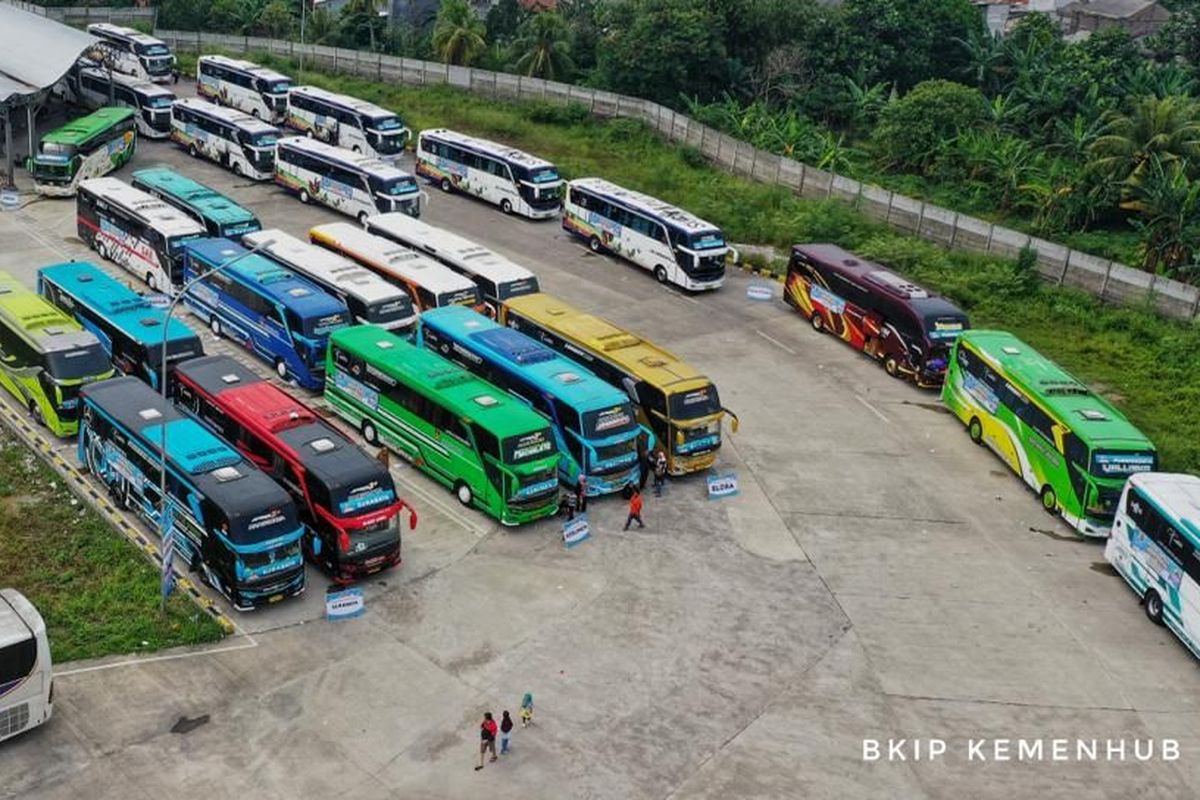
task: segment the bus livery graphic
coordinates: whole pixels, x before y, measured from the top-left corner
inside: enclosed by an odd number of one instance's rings
[[[38,193],[49,196],[69,196],[75,193],[80,182],[105,175],[121,167],[133,157],[137,140],[137,126],[133,109],[128,108],[106,107],[76,120],[42,137],[38,150],[28,161]]]

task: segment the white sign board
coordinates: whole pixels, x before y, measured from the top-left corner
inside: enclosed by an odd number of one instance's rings
[[[707,479],[707,491],[709,499],[716,499],[739,494],[737,473],[730,472],[722,475],[710,475]]]

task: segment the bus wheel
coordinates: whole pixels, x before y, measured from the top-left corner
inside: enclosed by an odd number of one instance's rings
[[[259,119],[260,118],[260,114],[259,109],[256,108],[252,109],[251,114],[255,119]]]
[[[455,488],[455,493],[457,498],[462,505],[469,507],[471,506],[473,498],[473,494],[469,486],[460,481]]]
[[[220,320],[214,316],[215,317],[210,318],[210,329],[215,338],[220,338],[222,335],[222,330]]]
[[[287,380],[288,376],[288,371],[286,363],[282,359],[278,358],[275,361],[274,366],[276,374],[283,380]]]
[[[982,446],[983,442],[983,438],[982,425],[980,421],[977,417],[973,417],[970,421],[968,427],[968,431],[971,441],[978,445]]]
[[[603,245],[598,237],[593,236],[589,240],[588,244],[590,249],[593,253],[600,254],[603,249]]]
[[[352,151],[357,154],[361,154],[362,151],[360,146],[356,144],[352,147]]]
[[[668,279],[667,269],[661,265],[657,265],[654,270],[654,278],[661,284],[666,284]]]
[[[1153,622],[1159,625],[1163,625],[1163,604],[1160,595],[1153,589],[1148,589],[1144,598],[1144,605],[1146,616]]]
[[[440,183],[440,187],[443,192],[447,193],[451,192],[452,188],[452,184],[449,178],[443,177]]]
[[[188,145],[188,153],[190,157],[194,158],[198,158],[198,153],[197,149],[194,144]]]
[[[368,215],[364,210],[358,214],[357,219],[358,223],[363,227],[366,228]]]
[[[150,290],[155,292],[159,291],[155,281],[153,273],[147,272],[145,277],[145,281]]]
[[[380,445],[376,429],[370,420],[364,419],[361,426],[361,429],[364,440],[369,444],[376,446]]]
[[[825,327],[823,318],[820,313],[814,310],[810,320],[811,325],[814,330],[819,333],[823,333]]]
[[[232,165],[232,172],[239,178],[243,177],[243,169],[240,164],[241,163],[235,161]]]
[[[46,425],[44,417],[39,406],[34,399],[30,399],[28,402],[28,408],[32,417],[38,425],[45,427]]]
[[[302,204],[308,204],[310,201],[310,196],[306,189],[301,189],[299,193],[299,199]]]
[[[1053,488],[1047,485],[1042,488],[1040,495],[1043,508],[1046,512],[1052,515],[1057,515],[1057,499]]]
[[[884,358],[883,366],[886,372],[890,377],[898,378],[899,376],[898,362],[894,356],[890,355]]]
[[[500,205],[502,212],[507,215],[511,215],[513,212],[512,202],[507,199],[503,199]]]

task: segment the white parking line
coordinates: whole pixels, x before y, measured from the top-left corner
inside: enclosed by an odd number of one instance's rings
[[[890,424],[890,419],[886,416],[873,405],[861,396],[855,394],[855,399],[874,414],[876,416],[884,422]]]
[[[57,678],[130,666],[204,656],[208,656],[254,648],[259,644],[248,634],[242,634],[248,641],[244,643],[225,647],[219,647],[195,652],[127,659],[111,663],[60,671],[55,669],[52,676]]]
[[[797,351],[760,330],[755,329],[755,333],[762,338],[773,344],[777,347],[792,355],[798,355]]]

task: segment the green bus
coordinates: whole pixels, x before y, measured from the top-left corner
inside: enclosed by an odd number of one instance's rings
[[[962,333],[955,343],[942,392],[943,403],[965,424],[974,443],[988,446],[1040,496],[1044,510],[1059,515],[1080,533],[1090,536],[1108,537],[1124,482],[1132,474],[1157,469],[1156,447],[1112,405],[1045,357],[1006,331],[972,330]]]
[[[132,158],[136,147],[137,137],[135,110],[130,108],[105,107],[45,135],[41,140],[36,154],[27,161],[27,166],[34,177],[36,192],[49,196],[69,196],[74,194],[80,181],[105,175],[123,166]]]
[[[419,348],[375,325],[358,325],[333,332],[327,353],[325,396],[337,413],[357,427],[370,444],[384,443],[439,482],[453,490],[462,505],[477,507],[509,526],[556,514],[558,506],[558,465],[560,455],[548,420],[504,391],[426,349]]]
[[[82,385],[114,376],[114,370],[103,347],[95,335],[86,331],[73,319],[6,273],[0,271],[0,383],[40,423],[59,436],[74,436],[78,430],[79,391]]]

